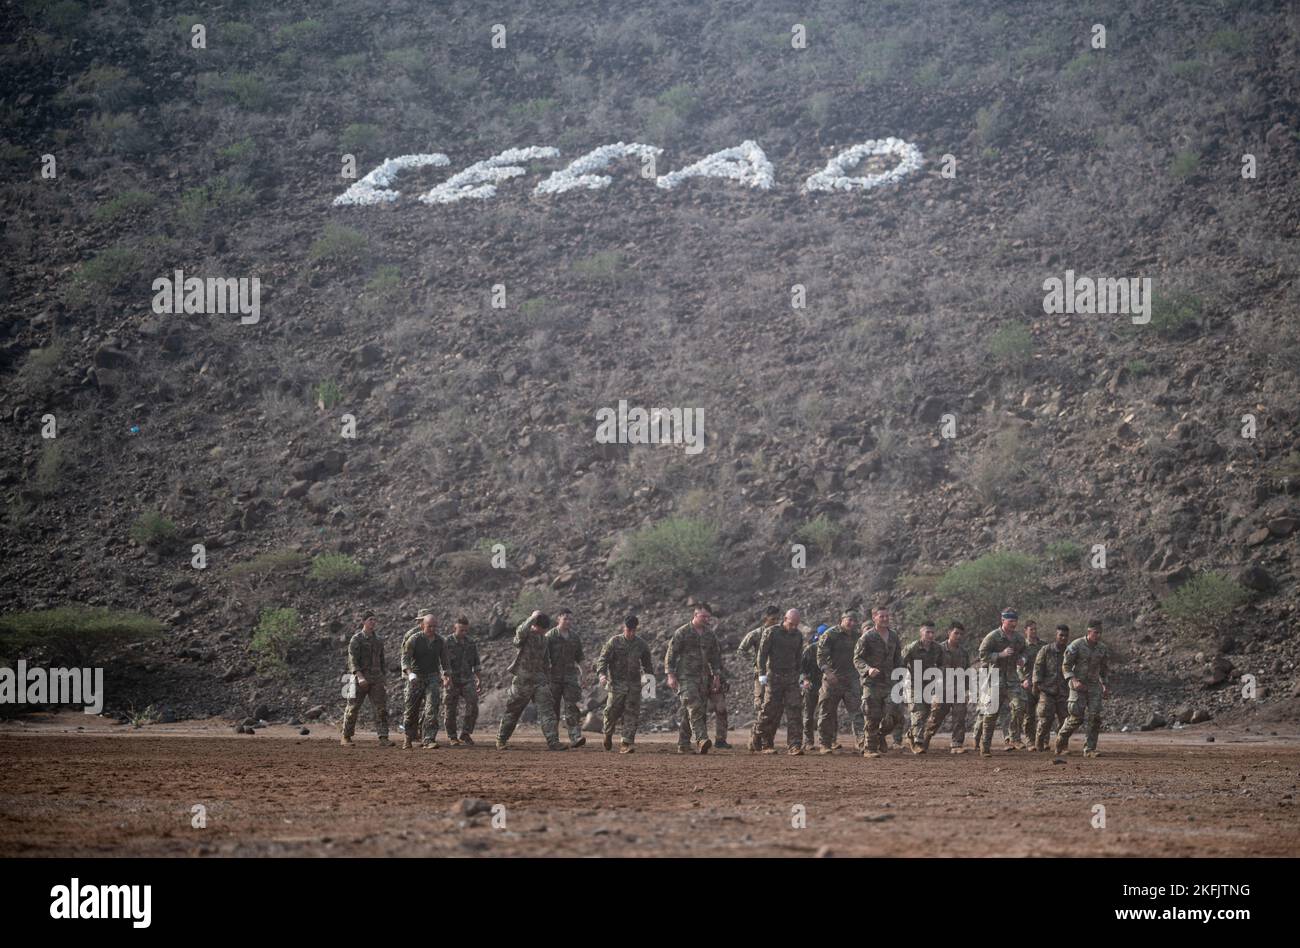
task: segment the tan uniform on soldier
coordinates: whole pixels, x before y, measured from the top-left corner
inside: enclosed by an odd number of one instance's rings
[[[1066,624],[1056,626],[1054,641],[1045,644],[1038,652],[1033,667],[1033,688],[1037,697],[1035,747],[1040,751],[1049,751],[1049,739],[1054,723],[1059,729],[1068,715],[1068,688],[1062,669],[1063,656],[1068,642],[1069,629]]]
[[[753,723],[751,727],[752,734],[756,734],[756,725],[760,714],[763,701],[764,689],[759,680],[760,676],[757,666],[758,650],[764,630],[779,623],[781,614],[779,608],[773,605],[767,607],[764,612],[761,625],[747,633],[739,643],[738,652],[752,669],[753,689]]]
[[[351,677],[348,688],[349,695],[345,707],[341,745],[352,746],[358,714],[362,703],[369,698],[375,712],[377,721],[376,732],[381,746],[391,746],[388,736],[388,715],[385,679],[386,670],[383,640],[375,634],[376,620],[373,613],[367,613],[363,620],[362,630],[353,635],[348,647],[348,672]]]
[[[944,693],[934,702],[922,739],[924,748],[928,751],[931,740],[948,716],[952,716],[952,734],[949,751],[954,754],[964,753],[964,742],[968,702],[966,670],[970,667],[969,651],[962,641],[964,626],[954,622],[949,630],[947,639],[942,643],[944,679]],[[958,690],[958,674],[963,676]]]
[[[910,725],[906,733],[905,742],[914,754],[924,754],[928,748],[924,736],[931,711],[931,703],[925,700],[925,673],[932,669],[943,670],[943,649],[934,639],[935,623],[928,619],[920,625],[919,639],[911,644],[902,656],[903,665],[911,681]]]
[[[702,633],[708,629],[712,621],[711,609],[702,604],[695,607],[691,622],[678,628],[671,636],[665,658],[667,686],[678,693],[680,704],[679,713],[689,720],[689,729],[694,738],[698,754],[706,754],[713,746],[707,735],[705,711],[708,693],[717,674],[711,666],[709,650]],[[678,753],[686,753],[691,746],[679,740]]]

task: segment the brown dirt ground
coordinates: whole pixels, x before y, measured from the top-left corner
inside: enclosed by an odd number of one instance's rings
[[[253,736],[235,736],[220,722],[195,722],[130,729],[73,714],[0,726],[0,856],[219,855],[775,856],[811,855],[828,846],[832,855],[951,855],[1300,856],[1300,825],[1294,806],[1300,775],[1300,737],[1259,738],[1205,727],[1163,734],[1102,735],[1103,758],[1053,764],[1051,755],[998,752],[991,761],[968,755],[891,753],[877,762],[848,756],[765,757],[738,750],[679,757],[669,735],[647,735],[633,757],[603,753],[595,741],[576,751],[549,754],[535,731],[520,730],[507,753],[496,752],[486,730],[475,747],[412,752],[380,748],[364,733],[353,750],[340,748],[335,728],[314,723],[305,738],[288,726],[270,727]],[[505,827],[493,828],[490,814],[465,819],[452,807],[467,796],[505,805]],[[191,806],[207,807],[207,828],[191,828]],[[792,828],[792,806],[806,806],[807,828]],[[1105,805],[1106,828],[1092,829],[1093,806]]]

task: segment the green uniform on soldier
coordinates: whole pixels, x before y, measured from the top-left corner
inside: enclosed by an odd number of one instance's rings
[[[367,613],[363,619],[362,629],[353,635],[348,646],[348,673],[352,677],[347,690],[349,695],[346,702],[341,742],[342,746],[351,746],[360,707],[369,698],[376,716],[376,732],[381,746],[391,746],[388,736],[388,714],[385,681],[386,669],[383,640],[375,634],[376,619],[374,613]]]
[[[1006,609],[1001,613],[1001,625],[986,636],[979,647],[979,658],[981,666],[986,669],[996,669],[998,673],[998,686],[995,693],[986,697],[990,705],[981,716],[981,727],[977,734],[981,756],[991,756],[991,743],[1001,705],[1011,704],[1013,728],[1016,721],[1016,702],[1025,702],[1027,694],[1021,683],[1020,669],[1024,647],[1024,637],[1016,630],[1018,615],[1014,610]],[[1017,749],[1014,742],[1005,747],[1009,750]]]
[[[1026,749],[1030,751],[1036,751],[1036,722],[1037,694],[1034,690],[1032,681],[1034,665],[1037,655],[1045,644],[1038,636],[1037,624],[1033,619],[1025,623],[1025,647],[1023,655],[1024,662],[1019,671],[1021,682],[1026,695],[1023,712],[1022,730]]]
[[[949,751],[954,754],[964,753],[964,740],[969,696],[967,689],[969,678],[966,673],[971,664],[969,650],[962,642],[965,630],[962,624],[954,622],[949,629],[947,637],[941,646],[944,677],[944,691],[933,704],[922,738],[922,747],[928,751],[931,740],[948,716],[952,717],[952,733]]]
[[[878,758],[887,750],[887,739],[894,726],[895,716],[902,713],[902,707],[892,700],[892,694],[895,670],[901,667],[901,650],[898,638],[889,628],[889,610],[880,606],[872,611],[874,627],[860,635],[854,650],[854,663],[863,686],[863,707],[865,719],[865,745],[863,757]]]
[[[630,614],[625,620],[622,631],[609,639],[602,648],[596,663],[596,671],[600,684],[608,690],[603,717],[603,746],[606,751],[611,750],[614,731],[621,724],[621,742],[620,753],[633,753],[642,696],[642,674],[653,675],[653,666],[650,650],[645,641],[637,637],[638,617]]]
[[[727,743],[728,719],[726,699],[729,688],[725,673],[720,643],[716,633],[713,629],[709,628],[700,633],[708,664],[715,674],[711,678],[705,701],[706,725],[709,712],[715,715],[715,735],[713,743],[714,748],[731,749],[731,745]],[[688,718],[682,715],[679,725],[679,745],[689,746],[690,735]]]
[[[1088,624],[1085,636],[1074,640],[1066,647],[1062,662],[1062,671],[1069,688],[1068,715],[1058,734],[1055,744],[1055,752],[1060,755],[1067,752],[1069,737],[1086,722],[1084,757],[1100,757],[1097,745],[1102,723],[1102,701],[1110,695],[1106,681],[1109,669],[1109,656],[1107,646],[1100,640],[1101,623],[1093,619]]]
[[[920,626],[918,639],[909,646],[902,656],[902,662],[911,683],[910,726],[907,731],[906,742],[914,754],[924,754],[928,747],[924,737],[932,706],[925,696],[925,672],[937,668],[942,674],[944,658],[942,646],[935,640],[935,622],[926,619]]]
[[[443,691],[443,719],[451,744],[455,746],[474,744],[471,736],[477,721],[479,701],[482,691],[478,645],[468,635],[469,619],[462,615],[455,621],[452,634],[444,639],[445,665],[449,677]],[[458,718],[462,703],[464,710],[463,720]]]
[[[761,625],[747,633],[739,643],[738,652],[752,670],[753,688],[753,715],[750,734],[757,734],[756,724],[761,711],[764,689],[759,680],[760,676],[757,666],[758,649],[763,634],[766,629],[779,623],[781,615],[779,608],[772,604],[764,610]]]
[[[586,742],[581,730],[582,716],[582,693],[580,664],[584,659],[583,645],[577,632],[572,627],[572,612],[568,609],[562,609],[557,613],[556,624],[545,636],[551,670],[550,679],[554,715],[559,721],[563,710],[563,721],[567,728],[571,748],[582,747]]]
[[[1054,723],[1059,727],[1068,715],[1068,686],[1063,675],[1062,664],[1069,634],[1069,626],[1062,624],[1056,627],[1054,640],[1044,644],[1037,654],[1034,662],[1033,681],[1034,691],[1037,696],[1035,748],[1043,752],[1049,749],[1049,739]]]
[[[521,715],[530,702],[534,704],[539,724],[550,750],[568,750],[568,745],[560,743],[550,686],[551,670],[546,642],[546,634],[550,626],[550,618],[539,611],[535,611],[517,627],[514,638],[516,657],[507,670],[513,677],[507,695],[506,706],[499,729],[496,744],[498,750],[505,750]]]
[[[408,631],[403,638],[401,656],[401,670],[405,684],[403,725],[404,735],[403,748],[410,749],[418,739],[424,748],[437,749],[436,735],[439,725],[438,715],[441,704],[441,686],[449,683],[443,640],[437,633],[438,622],[431,610],[421,610],[417,617],[421,624]]]
[[[707,736],[706,708],[709,691],[714,682],[715,672],[711,665],[708,645],[702,634],[709,629],[712,619],[711,611],[707,605],[701,604],[695,607],[691,622],[678,628],[670,638],[665,658],[667,686],[678,693],[680,705],[679,713],[689,721],[689,730],[694,739],[697,752],[705,755],[713,745]],[[685,754],[691,746],[679,739],[678,751]],[[716,676],[720,679],[720,669]]]
[[[816,738],[816,712],[823,680],[823,674],[817,663],[816,654],[818,641],[831,627],[827,624],[821,624],[811,635],[809,640],[803,647],[800,663],[800,681],[804,739],[806,746],[810,749],[814,747]]]
[[[764,633],[759,648],[758,667],[765,690],[764,701],[755,733],[763,735],[762,753],[775,754],[774,741],[783,714],[786,720],[787,736],[787,752],[794,756],[802,755],[802,704],[800,688],[800,665],[803,649],[803,636],[800,630],[800,612],[796,609],[789,609],[781,625],[768,628]],[[751,738],[751,752],[760,747]]]
[[[857,615],[851,610],[843,613],[839,625],[828,630],[818,641],[816,655],[817,664],[822,673],[822,686],[818,696],[816,725],[821,745],[819,753],[830,754],[839,748],[838,735],[838,712],[842,703],[849,716],[858,752],[863,750],[864,717],[861,684],[854,662],[854,652],[859,637]]]

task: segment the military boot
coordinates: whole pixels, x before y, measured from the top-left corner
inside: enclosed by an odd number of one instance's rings
[[[635,744],[625,742],[621,744],[619,752],[621,754],[630,754],[635,752]]]
[[[351,747],[355,745],[351,737],[343,736],[340,741],[340,745],[346,747]]]
[[[706,738],[698,744],[698,753],[701,755],[707,754],[712,747],[712,741]]]
[[[407,750],[412,749],[414,745],[410,737],[408,736],[403,738],[402,749]]]
[[[612,732],[605,732],[603,736],[602,745],[604,750],[608,751],[612,750],[613,742],[613,737]]]

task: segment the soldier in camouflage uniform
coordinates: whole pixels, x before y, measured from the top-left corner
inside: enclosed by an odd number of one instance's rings
[[[766,629],[779,623],[781,615],[779,608],[773,604],[765,609],[762,619],[762,624],[746,634],[738,645],[738,653],[753,670],[753,723],[750,728],[753,735],[757,734],[756,724],[762,708],[764,690],[757,667],[758,648],[763,634]]]
[[[860,635],[854,650],[854,663],[863,686],[863,707],[865,718],[865,746],[863,757],[878,758],[887,750],[887,739],[894,726],[894,718],[902,709],[891,700],[892,683],[894,671],[901,666],[901,650],[898,638],[889,628],[889,611],[885,608],[875,608],[872,613],[874,627]]]
[[[981,756],[991,757],[991,743],[994,730],[997,724],[998,712],[1002,704],[1018,700],[1013,695],[1018,692],[1022,702],[1027,693],[1021,685],[1019,669],[1023,659],[1024,638],[1016,629],[1018,614],[1012,609],[1002,611],[1000,627],[989,633],[980,644],[979,659],[983,668],[998,670],[997,707],[981,716],[981,727],[977,734]],[[1006,750],[1015,750],[1017,746],[1013,743],[1007,746]]]
[[[1035,741],[1036,727],[1036,710],[1037,696],[1034,691],[1032,681],[1035,658],[1045,644],[1038,636],[1036,621],[1030,620],[1025,623],[1025,637],[1024,664],[1018,668],[1021,683],[1026,699],[1023,705],[1023,718],[1021,724],[1025,749],[1032,752],[1038,749]]]
[[[941,644],[943,669],[945,678],[945,689],[941,699],[934,703],[922,737],[922,747],[928,751],[931,740],[948,716],[952,714],[952,731],[950,752],[954,754],[964,753],[964,740],[968,702],[964,683],[962,687],[961,700],[955,691],[949,691],[950,683],[955,684],[955,676],[948,673],[952,670],[963,675],[970,666],[969,650],[962,642],[965,627],[955,621],[949,630],[947,639]]]
[[[1087,718],[1084,757],[1098,757],[1097,743],[1102,723],[1102,700],[1110,695],[1107,684],[1109,656],[1107,647],[1100,641],[1101,623],[1093,619],[1088,624],[1085,637],[1076,639],[1067,646],[1062,661],[1062,671],[1070,690],[1067,719],[1059,731],[1055,744],[1056,754],[1067,754],[1069,737]]]
[[[707,662],[714,673],[711,677],[705,701],[706,724],[710,710],[715,716],[715,736],[713,747],[717,749],[731,749],[731,745],[726,741],[728,730],[728,718],[726,698],[729,687],[725,674],[720,644],[716,634],[711,628],[707,628],[700,634],[705,649]],[[689,720],[684,715],[679,725],[679,745],[689,745]]]
[[[942,674],[944,657],[942,646],[934,640],[935,625],[932,620],[925,620],[920,627],[918,640],[912,643],[902,655],[902,662],[911,680],[910,726],[906,735],[906,742],[914,754],[923,754],[928,749],[924,737],[931,710],[931,704],[924,699],[925,671],[936,667]]]
[[[612,750],[612,738],[616,727],[622,723],[620,754],[633,753],[638,724],[642,689],[642,672],[653,676],[653,666],[649,646],[635,634],[639,624],[638,616],[628,615],[625,620],[622,632],[610,638],[602,648],[596,664],[596,670],[600,683],[608,691],[603,718],[603,746],[606,751]]]
[[[845,611],[838,626],[827,631],[818,642],[816,657],[823,681],[817,704],[817,727],[821,743],[820,754],[832,754],[838,747],[838,713],[841,702],[847,710],[859,753],[863,750],[864,717],[861,685],[853,658],[858,637],[856,612]]]
[[[505,750],[522,713],[531,701],[535,704],[539,724],[550,750],[567,750],[568,746],[560,742],[550,686],[551,671],[546,643],[546,633],[550,624],[550,618],[539,611],[535,611],[517,627],[514,639],[518,654],[507,670],[513,675],[496,743],[497,750]]]
[[[810,749],[814,748],[816,737],[816,712],[823,679],[823,674],[816,660],[817,643],[831,626],[822,623],[812,634],[808,642],[804,645],[800,663],[800,677],[801,699],[803,714],[803,733],[806,746]]]
[[[361,631],[354,634],[348,645],[348,673],[353,676],[355,690],[346,702],[341,742],[342,746],[352,746],[356,723],[361,704],[369,697],[377,719],[376,732],[381,746],[391,746],[392,742],[388,740],[388,714],[385,681],[386,668],[384,655],[383,640],[375,634],[376,619],[373,613],[366,613]]]
[[[1035,659],[1032,679],[1034,692],[1037,696],[1037,725],[1035,747],[1040,751],[1047,751],[1049,747],[1049,737],[1054,723],[1063,724],[1068,714],[1068,688],[1061,668],[1069,634],[1069,626],[1062,624],[1056,627],[1054,641],[1046,644],[1040,649]]]
[[[580,664],[584,657],[582,640],[572,626],[572,612],[568,609],[562,609],[557,613],[556,626],[547,633],[546,642],[551,669],[550,687],[552,692],[553,713],[559,721],[562,705],[571,748],[582,747],[586,742],[581,730],[582,716],[580,705],[582,700],[581,676]]]
[[[786,612],[783,624],[766,630],[760,643],[758,666],[765,688],[765,697],[756,731],[763,735],[764,745],[762,753],[775,754],[774,740],[783,712],[786,718],[787,736],[787,752],[793,756],[802,756],[802,705],[799,683],[799,670],[803,649],[803,637],[799,627],[800,613],[796,608]]]
[[[708,629],[712,619],[710,607],[702,604],[696,606],[691,622],[676,629],[670,638],[665,658],[668,687],[678,693],[680,704],[680,714],[688,719],[698,753],[706,754],[713,744],[707,737],[706,709],[708,693],[715,673],[709,662],[708,645],[703,635]],[[682,741],[679,734],[678,753],[687,753],[691,745]]]
[[[423,610],[416,616],[421,624],[407,632],[403,639],[401,657],[401,670],[405,684],[403,749],[411,749],[418,733],[422,740],[421,747],[437,749],[436,735],[439,726],[438,713],[441,702],[441,685],[448,682],[443,639],[437,633],[438,622],[431,610]]]
[[[443,718],[452,746],[473,745],[471,734],[476,724],[478,713],[478,700],[482,690],[480,675],[480,660],[477,645],[468,635],[469,619],[463,615],[458,617],[453,627],[453,634],[444,640],[445,666],[448,671],[448,679],[443,694]],[[464,718],[457,730],[459,704],[464,701]]]

